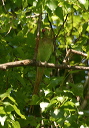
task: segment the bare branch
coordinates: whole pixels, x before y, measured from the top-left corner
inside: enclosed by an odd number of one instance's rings
[[[80,51],[72,50],[74,49],[69,49],[66,54],[65,59],[64,57],[63,63],[66,63],[71,53],[77,54],[82,56],[87,57],[88,55]]]
[[[70,52],[80,55],[85,56],[83,57],[87,57],[87,54],[86,54],[82,52],[71,49],[70,48]]]
[[[26,66],[34,66],[41,67],[50,68],[54,68],[59,69],[57,68],[62,69],[67,69],[80,70],[89,70],[89,67],[80,66],[76,66],[64,65],[66,64],[60,65],[51,63],[41,62],[35,62],[37,61],[27,59],[27,60],[18,61],[12,62],[1,64],[0,65],[0,70],[5,70],[9,68],[15,67]]]
[[[7,36],[10,32],[12,28],[12,27],[11,25],[8,31],[5,36]]]

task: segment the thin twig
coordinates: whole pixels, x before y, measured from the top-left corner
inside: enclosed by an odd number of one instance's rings
[[[53,39],[55,36],[55,35],[52,25],[51,21],[49,19],[48,12],[47,15],[48,21],[49,23],[51,28]]]
[[[12,28],[12,27],[11,25],[8,31],[5,36],[7,36],[10,32]]]
[[[40,30],[41,26],[42,14],[40,14],[39,17],[37,25],[37,29],[36,38],[36,45],[35,49],[34,60],[36,60],[37,56],[39,43],[40,37]]]
[[[4,0],[2,0],[2,3],[5,10],[7,13],[7,10],[5,6]]]
[[[65,19],[58,32],[56,36],[54,37],[57,38],[61,30],[64,26],[64,24],[65,24],[67,20],[68,14],[67,14]]]

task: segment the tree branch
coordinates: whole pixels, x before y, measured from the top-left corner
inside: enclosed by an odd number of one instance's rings
[[[69,49],[67,52],[65,57],[63,61],[65,64],[67,62],[70,54],[72,53],[80,55],[85,57],[89,57],[88,56],[87,54],[80,51],[72,50],[74,49]]]
[[[62,64],[62,65],[50,63],[42,62],[35,62],[37,61],[27,59],[27,60],[18,61],[5,63],[4,64],[0,64],[0,70],[5,70],[9,68],[15,67],[26,66],[30,66],[41,67],[50,68],[54,68],[59,69],[57,68],[62,69],[67,69],[80,70],[89,70],[89,67],[79,66],[73,66]]]

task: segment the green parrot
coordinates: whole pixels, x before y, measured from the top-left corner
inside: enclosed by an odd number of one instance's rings
[[[39,41],[38,49],[37,56],[37,61],[47,62],[49,59],[53,51],[53,43],[52,34],[50,29],[45,28],[43,29],[42,30],[42,36],[40,40]],[[42,67],[37,67],[37,71],[34,87],[33,94],[34,94],[38,95],[39,91],[40,82],[41,82],[43,74],[44,74],[44,69],[46,68]]]

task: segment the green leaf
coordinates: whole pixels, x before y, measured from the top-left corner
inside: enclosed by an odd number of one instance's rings
[[[17,121],[11,120],[10,124],[11,122],[13,127],[14,128],[21,128],[19,122]]]
[[[19,0],[14,0],[14,2],[19,8],[21,6],[22,0],[17,1]]]
[[[6,113],[9,114],[11,114],[12,110],[13,112],[14,110],[11,104],[5,104],[5,108],[4,108]]]
[[[24,87],[26,84],[24,80],[23,77],[21,77],[18,73],[16,77],[15,75],[16,79],[18,79],[18,81],[20,81],[20,82]]]
[[[48,108],[52,106],[57,103],[59,102],[57,100],[58,96],[57,96],[55,97],[54,97],[51,99],[49,105],[48,103]]]
[[[70,84],[72,87],[71,91],[77,96],[83,97],[83,85],[81,84],[75,84],[77,85],[73,84]]]
[[[64,19],[62,7],[57,7],[55,11],[55,13],[63,22]]]
[[[13,88],[9,88],[6,92],[0,95],[0,98],[3,100],[10,95],[10,93],[12,89]]]
[[[88,26],[88,23],[84,23],[83,25],[83,29],[82,32],[85,33]]]
[[[14,98],[10,96],[7,97],[11,100],[11,101],[17,105],[17,104]]]
[[[39,105],[40,101],[39,102],[39,97],[37,95],[33,95],[32,98],[31,103],[30,101],[30,105]]]
[[[18,47],[16,48],[18,55],[19,53],[20,58],[23,58],[24,60],[25,56],[24,52],[22,48],[23,47]]]
[[[72,101],[68,101],[64,103],[62,107],[63,108],[70,111],[76,111],[75,106],[75,105]]]
[[[36,127],[38,123],[37,124],[36,118],[33,117],[35,116],[30,116],[28,119],[31,126],[35,126]]]
[[[54,87],[62,83],[64,79],[63,77],[56,77],[52,79],[49,85],[49,88],[56,88]]]
[[[0,106],[0,116],[2,114],[6,114],[4,107]]]
[[[89,50],[87,53],[88,56],[86,57],[89,58]]]
[[[49,0],[47,3],[48,8],[53,11],[57,8],[57,1],[55,0]]]
[[[25,116],[21,114],[20,110],[15,106],[17,105],[12,105],[12,106],[17,114],[23,119],[27,119],[26,118]]]
[[[84,5],[85,9],[88,10],[89,6],[89,1],[87,0],[79,0],[80,3]]]
[[[29,4],[33,5],[33,2],[36,0],[27,0]]]

